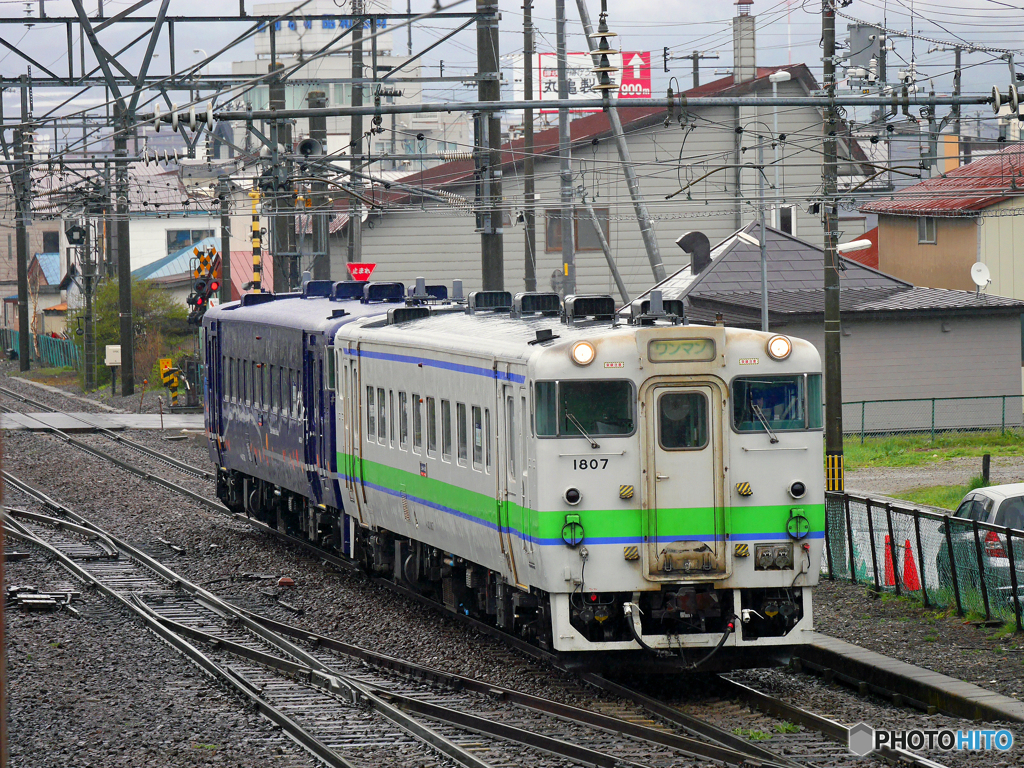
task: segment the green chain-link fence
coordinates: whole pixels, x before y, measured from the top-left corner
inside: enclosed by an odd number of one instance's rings
[[[969,615],[989,621],[1014,622],[1018,630],[1022,629],[1021,604],[1024,598],[1024,531],[944,515],[906,505],[843,493],[828,493],[826,500],[826,564],[829,578],[848,580],[854,584],[864,584],[874,589],[917,598],[927,607],[955,608],[959,616]]]
[[[34,361],[49,367],[81,369],[81,356],[79,351],[72,340],[61,338],[56,338],[42,334],[32,334],[30,344],[31,354]],[[0,329],[0,345],[3,351],[10,350],[19,351],[20,332],[12,329]]]
[[[851,435],[859,435],[862,442],[866,436],[884,436],[915,433],[930,434],[934,441],[936,433],[948,433],[996,430],[1024,433],[1024,395],[1014,395],[854,401],[843,403],[843,415],[844,433]]]

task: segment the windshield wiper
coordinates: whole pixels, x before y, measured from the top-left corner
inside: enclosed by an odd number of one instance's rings
[[[565,411],[565,415],[576,427],[580,432],[590,443],[593,449],[598,449],[600,446],[583,428],[581,424],[571,412]]]
[[[771,428],[760,406],[752,403],[752,410],[754,414],[760,421],[763,425],[770,438],[770,443],[774,444],[779,442],[779,439]]]

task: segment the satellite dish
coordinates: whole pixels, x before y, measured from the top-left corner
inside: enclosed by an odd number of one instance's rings
[[[973,282],[977,285],[979,289],[987,286],[991,281],[990,272],[986,265],[981,262],[977,262],[971,266],[970,272]]]

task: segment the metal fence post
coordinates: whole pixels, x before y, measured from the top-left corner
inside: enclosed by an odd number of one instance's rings
[[[849,496],[844,492],[844,501],[845,519],[847,531],[847,537],[849,552],[850,574],[851,584],[857,584],[857,578],[855,562],[854,542],[853,538]]]
[[[867,498],[866,504],[869,538],[872,561],[874,584],[875,591],[880,591],[877,560],[877,554],[875,545],[872,507],[871,500]]]
[[[978,567],[979,579],[979,584],[982,595],[985,612],[985,620],[989,621],[991,617],[989,601],[985,579],[985,574],[983,560],[983,554],[978,521],[974,520],[972,524],[974,536],[975,550]]]
[[[825,515],[826,513],[825,528],[826,533],[825,540],[825,551],[827,560],[828,576],[830,581],[834,581],[833,562],[833,552],[832,537],[831,533],[832,529],[829,518],[829,510],[835,506],[828,503],[829,495],[830,494],[826,493],[826,498]]]
[[[934,444],[935,440],[935,398],[931,398],[931,443]]]
[[[918,576],[921,587],[922,598],[925,608],[930,607],[930,602],[927,591],[924,558],[920,527],[920,510],[913,507],[913,514],[915,530],[916,546],[918,558]]]
[[[1006,397],[1004,394],[1002,397],[1002,409],[1001,430],[1001,434],[1005,435],[1006,409]]]
[[[950,573],[958,615],[964,616],[959,588],[957,571],[956,566],[956,560],[953,549],[950,529],[951,523],[951,519],[949,515],[945,515],[945,521],[943,525],[947,547],[948,556],[950,567]]]
[[[896,595],[900,596],[902,593],[901,585],[902,575],[897,554],[897,546],[894,534],[891,505],[887,502],[885,507],[889,537],[889,556],[892,566],[894,587]]]
[[[1008,526],[1005,530],[1006,540],[1006,552],[1009,560],[1010,568],[1010,575],[1012,595],[1017,632],[1022,630],[1022,621],[1020,600],[1018,592],[1018,581],[1017,577],[1015,555],[1012,540],[1011,530]]]
[[[861,416],[861,431],[860,440],[862,446],[865,438],[865,419],[866,401],[862,401]]]

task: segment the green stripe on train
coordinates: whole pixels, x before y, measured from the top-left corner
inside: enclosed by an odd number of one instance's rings
[[[455,510],[493,526],[498,525],[498,502],[494,497],[476,492],[439,480],[363,459],[362,464],[364,481],[408,497]],[[735,506],[726,508],[726,526],[730,534],[738,535],[747,534],[782,533],[793,509],[808,519],[811,532],[824,531],[825,504],[794,504],[762,506]],[[589,537],[641,536],[644,511],[633,506],[616,509],[572,509],[572,513],[578,513]],[[518,505],[509,503],[508,527],[537,538],[558,538],[569,510],[525,510],[532,525],[524,524],[524,509]],[[712,512],[710,508],[657,508],[659,536],[714,536],[712,531],[691,529],[690,524],[694,516],[704,517]],[[346,469],[352,466],[346,455],[338,453],[338,460],[342,473],[353,474]]]

